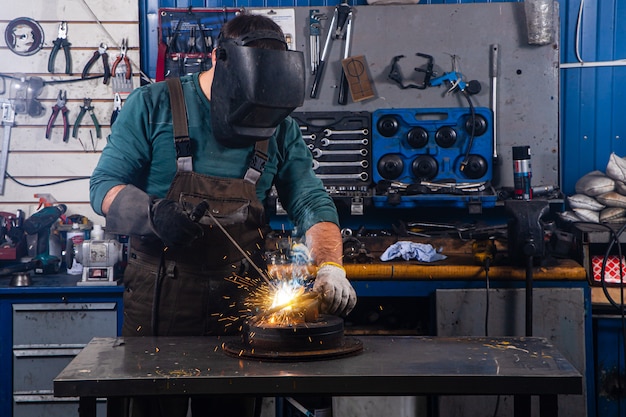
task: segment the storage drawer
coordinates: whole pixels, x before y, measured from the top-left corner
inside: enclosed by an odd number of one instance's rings
[[[69,363],[80,351],[81,347],[72,349],[17,349],[13,351],[13,392],[17,394],[32,394],[37,392],[46,391],[52,392],[52,381]]]
[[[51,395],[14,395],[13,412],[13,417],[58,417],[79,416],[78,410],[79,404],[77,398],[56,398]],[[97,416],[106,416],[106,400],[102,399],[97,401]]]
[[[117,336],[117,303],[50,303],[28,304],[13,304],[13,348],[50,347],[54,345],[61,347],[68,344],[75,345],[80,344],[85,345],[95,336]]]

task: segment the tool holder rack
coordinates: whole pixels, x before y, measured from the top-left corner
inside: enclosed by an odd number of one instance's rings
[[[304,139],[313,156],[314,170],[323,183],[326,189],[336,202],[349,206],[351,214],[363,214],[364,206],[369,204],[372,193],[372,151],[371,114],[367,112],[296,112],[291,115],[299,125]]]
[[[221,28],[224,23],[234,17],[242,9],[236,8],[189,8],[185,9],[177,8],[159,8],[159,24],[158,29],[159,39],[156,80],[161,81],[167,78],[178,77],[183,75],[207,70],[211,68],[211,54]]]

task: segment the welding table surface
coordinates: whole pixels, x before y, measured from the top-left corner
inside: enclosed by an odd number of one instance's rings
[[[363,352],[353,356],[332,359],[291,362],[260,361],[229,356],[221,350],[221,343],[233,339],[215,337],[145,338],[94,338],[54,380],[54,395],[60,397],[112,397],[140,395],[247,394],[267,396],[294,395],[404,395],[451,394],[468,395],[501,394],[538,395],[581,394],[583,381],[581,374],[544,338],[507,337],[362,336]]]

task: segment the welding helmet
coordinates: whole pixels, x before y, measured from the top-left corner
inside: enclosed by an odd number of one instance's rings
[[[302,52],[287,50],[287,45],[282,35],[274,31],[255,31],[234,39],[220,38],[216,54],[216,61],[211,92],[211,119],[214,136],[222,145],[230,147],[245,147],[272,136],[280,123],[296,108],[303,104],[305,91],[304,58]],[[285,44],[285,50],[259,48],[249,45],[256,40],[275,40]]]

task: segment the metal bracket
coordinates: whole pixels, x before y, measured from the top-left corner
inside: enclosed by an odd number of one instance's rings
[[[4,129],[4,135],[0,157],[0,195],[4,195],[4,187],[10,142],[11,129],[15,123],[15,110],[12,104],[8,101],[2,101],[0,103],[2,111],[2,125]]]

